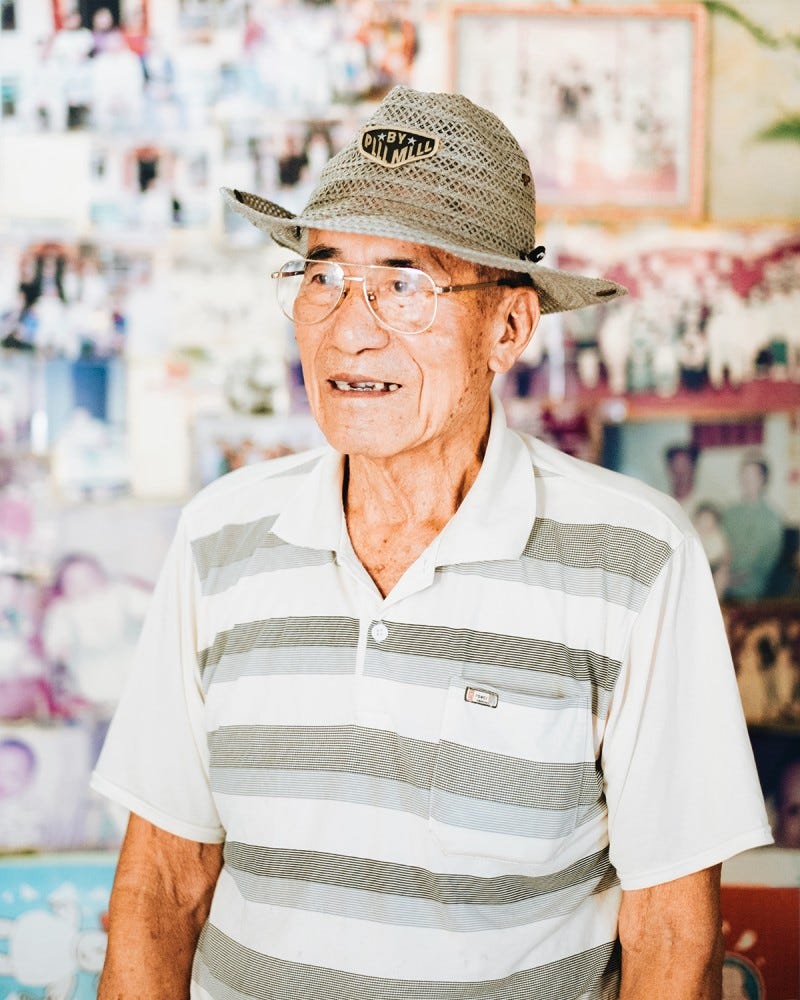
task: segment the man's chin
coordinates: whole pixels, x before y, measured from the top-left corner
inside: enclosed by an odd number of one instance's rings
[[[330,446],[338,452],[350,456],[368,459],[381,460],[393,458],[406,450],[398,439],[397,433],[390,431],[383,431],[376,435],[360,432],[354,429],[342,429],[328,430],[323,425],[322,430]]]

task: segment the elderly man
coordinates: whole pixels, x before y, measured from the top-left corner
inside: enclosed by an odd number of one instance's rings
[[[717,604],[703,550],[677,504],[646,487],[575,460],[507,428],[490,385],[515,364],[543,311],[576,308],[621,294],[614,284],[543,268],[534,237],[534,192],[528,161],[499,119],[461,97],[395,88],[352,142],[328,164],[305,210],[297,217],[254,195],[227,192],[232,207],[298,255],[274,274],[281,307],[293,318],[311,407],[331,447],[238,471],[207,488],[187,506],[157,589],[134,673],[98,765],[94,785],[132,810],[112,900],[109,951],[100,997],[503,1000],[599,998],[709,1000],[720,996],[719,864],[727,856],[770,839]]]

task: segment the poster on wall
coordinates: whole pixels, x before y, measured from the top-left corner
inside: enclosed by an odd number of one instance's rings
[[[115,854],[96,853],[0,859],[0,883],[3,887],[0,897],[0,996],[9,1000],[95,1000],[107,943],[108,908],[116,861]]]
[[[706,17],[702,5],[678,4],[665,8],[521,6],[509,7],[493,4],[455,6],[451,22],[452,88],[499,115],[519,139],[531,163],[542,212],[578,210],[581,215],[612,216],[660,213],[687,218],[699,215],[702,207],[702,175]]]

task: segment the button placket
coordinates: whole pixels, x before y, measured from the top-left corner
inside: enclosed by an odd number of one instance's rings
[[[366,662],[370,655],[370,645],[373,644],[373,656],[375,649],[389,636],[389,630],[386,624],[376,615],[381,613],[379,607],[372,608],[373,616],[367,620],[362,620],[362,632],[364,648],[360,674],[357,678],[357,700],[356,715],[358,724],[369,728],[386,730],[391,729],[392,723],[383,700],[382,685],[365,676]]]

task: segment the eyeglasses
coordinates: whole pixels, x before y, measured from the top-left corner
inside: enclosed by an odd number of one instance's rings
[[[270,276],[276,280],[277,299],[283,313],[290,319],[302,325],[314,325],[326,320],[341,303],[349,290],[348,282],[359,282],[369,311],[381,326],[393,332],[409,335],[420,334],[429,328],[435,320],[439,295],[494,286],[514,286],[522,282],[516,278],[503,278],[469,284],[438,286],[428,274],[416,268],[381,265],[354,265],[325,260],[290,260]],[[356,268],[361,274],[346,273],[345,268]]]

